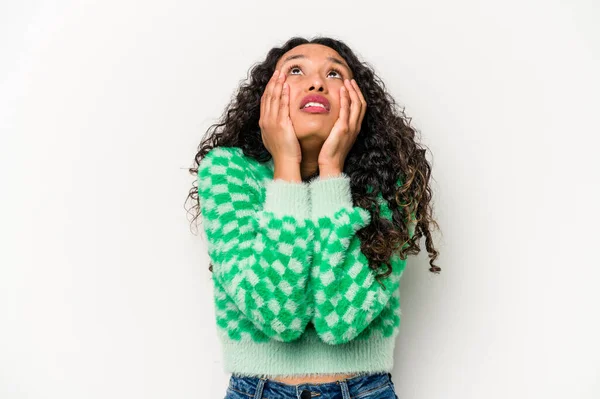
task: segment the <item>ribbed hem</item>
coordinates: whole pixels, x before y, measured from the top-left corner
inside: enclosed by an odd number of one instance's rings
[[[374,333],[368,340],[353,340],[344,344],[332,345],[325,343],[319,339],[314,328],[309,327],[298,340],[291,342],[270,341],[261,343],[247,340],[241,342],[230,340],[226,335],[222,334],[221,339],[225,372],[265,378],[277,376],[313,376],[325,374],[391,372],[394,362],[393,358],[396,334],[389,337],[384,337],[378,332]]]
[[[318,177],[309,182],[312,211],[312,217],[330,216],[338,210],[342,208],[346,208],[353,207],[350,185],[350,177],[343,173],[338,176],[323,178]]]
[[[302,182],[292,182],[281,179],[269,180],[265,185],[265,189],[266,197],[263,210],[272,212],[277,216],[292,216],[298,218],[310,218],[310,195],[308,183]]]

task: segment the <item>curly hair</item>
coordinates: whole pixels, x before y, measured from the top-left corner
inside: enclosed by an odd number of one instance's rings
[[[410,126],[410,120],[387,91],[384,84],[368,63],[361,62],[349,47],[342,41],[326,37],[317,37],[310,40],[300,37],[293,37],[280,47],[271,48],[263,62],[255,64],[250,68],[247,80],[241,82],[237,92],[217,123],[210,126],[200,143],[194,160],[196,165],[188,170],[192,175],[197,176],[200,161],[211,149],[221,146],[240,147],[244,154],[261,162],[269,161],[272,157],[263,144],[259,124],[261,97],[280,57],[291,49],[302,44],[315,43],[331,47],[347,62],[367,103],[367,109],[362,122],[360,133],[347,156],[343,172],[349,176],[352,198],[355,205],[369,210],[371,214],[371,223],[356,232],[361,242],[361,249],[368,260],[371,270],[384,272],[376,275],[378,281],[391,273],[390,257],[400,248],[399,257],[404,260],[410,254],[420,253],[419,241],[424,235],[426,248],[429,254],[430,272],[439,273],[442,269],[433,263],[439,253],[434,247],[430,229],[434,226],[439,230],[439,226],[432,218],[432,191],[429,185],[431,166],[425,158],[425,149],[415,141],[416,130]],[[186,199],[195,200],[192,223],[200,216],[200,205],[196,179]],[[391,221],[381,216],[381,209],[377,199],[379,195],[386,201],[391,215]],[[414,224],[414,235],[409,239],[408,220]],[[212,264],[208,267],[212,273]]]

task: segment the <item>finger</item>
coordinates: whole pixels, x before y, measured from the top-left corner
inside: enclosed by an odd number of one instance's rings
[[[289,85],[286,83],[284,83],[283,86],[280,104],[280,111],[278,115],[279,121],[281,123],[285,122],[289,116]]]
[[[350,108],[349,125],[353,133],[358,130],[358,120],[360,113],[361,103],[357,94],[354,87],[349,80],[346,80],[345,83],[348,89],[351,101]]]
[[[270,98],[273,86],[278,76],[279,72],[278,70],[275,70],[271,78],[267,84],[265,90],[261,99],[261,118],[265,119],[269,115],[270,105]]]
[[[272,96],[270,101],[271,103],[270,107],[271,117],[275,121],[278,119],[279,109],[281,99],[281,95],[283,86],[283,83],[285,79],[285,73],[280,73],[280,74],[276,81],[273,91]]]
[[[343,85],[340,89],[341,90],[340,95],[340,113],[338,119],[343,125],[348,126],[348,119],[350,111],[349,106],[349,99],[348,95],[347,90]]]
[[[367,105],[366,101],[355,79],[352,79],[352,83],[356,90],[359,96],[360,101],[362,105],[361,107],[360,124],[361,124],[365,114],[366,113]]]

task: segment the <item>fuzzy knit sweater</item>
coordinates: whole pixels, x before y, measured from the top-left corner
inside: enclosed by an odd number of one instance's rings
[[[400,323],[400,279],[407,263],[396,254],[391,257],[392,273],[379,283],[360,248],[360,241],[356,232],[371,222],[368,210],[353,205],[349,177],[343,173],[339,176],[324,178],[316,177],[307,182],[291,182],[274,178],[273,160],[263,163],[245,155],[238,147],[216,147],[204,156],[198,168],[198,189],[203,227],[206,234],[208,252],[213,268],[214,305],[217,328],[222,348],[225,371],[236,374],[262,377],[285,376],[312,376],[321,374],[390,372],[393,367],[393,350]],[[391,213],[385,201],[380,200],[382,216],[391,219]],[[414,236],[414,225],[409,225],[409,235]]]

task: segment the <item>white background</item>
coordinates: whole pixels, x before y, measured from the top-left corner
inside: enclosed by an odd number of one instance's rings
[[[183,204],[194,179],[188,172],[203,132],[216,121],[251,65],[262,60],[269,49],[294,36],[330,35],[343,40],[375,69],[421,133],[432,163],[435,215],[443,231],[435,236],[442,274],[429,273],[425,251],[411,259],[401,284],[403,317],[395,353],[393,379],[400,399],[531,398],[600,398],[598,209],[600,72],[600,6],[594,0],[416,1],[321,2],[63,1],[7,1],[0,3],[0,227],[0,398],[41,398],[222,398],[230,375],[223,373],[212,303],[212,289],[204,239],[192,230]]]

